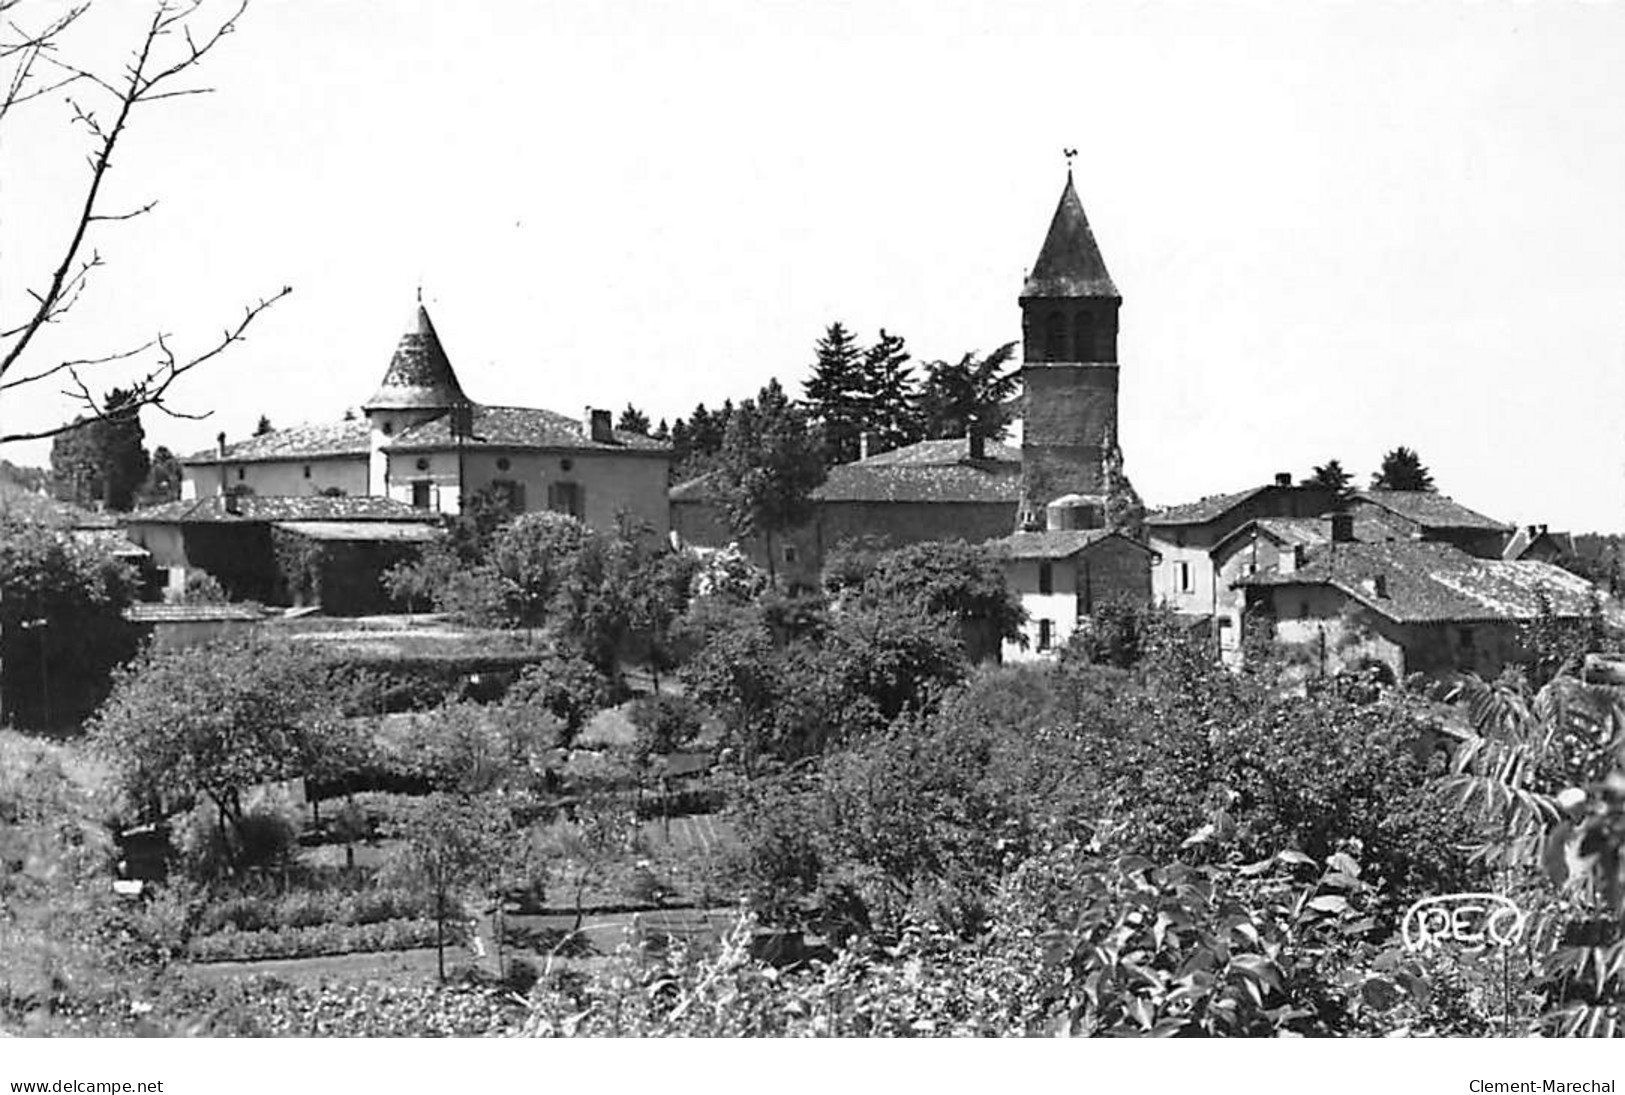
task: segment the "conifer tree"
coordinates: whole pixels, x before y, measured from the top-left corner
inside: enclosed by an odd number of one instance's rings
[[[1371,490],[1418,491],[1430,492],[1436,489],[1431,473],[1421,462],[1417,453],[1408,447],[1400,446],[1384,455],[1379,471],[1372,477]]]
[[[865,351],[859,373],[859,387],[864,414],[862,427],[871,433],[872,453],[892,450],[921,440],[923,435],[921,417],[917,403],[918,391],[903,337],[889,334],[882,327],[878,340]]]
[[[975,436],[985,440],[1000,440],[1004,437],[1009,417],[1007,404],[1019,385],[1019,373],[1005,368],[1014,354],[1014,342],[1003,345],[984,357],[978,358],[975,353],[966,353],[958,363],[936,362],[929,364],[919,400],[925,436],[935,438]]]
[[[621,413],[615,426],[616,430],[647,436],[650,430],[650,423],[648,416],[629,402],[626,407]]]
[[[863,386],[864,351],[853,334],[838,321],[831,324],[815,345],[816,358],[809,378],[803,383],[804,400],[811,422],[822,430],[826,448],[826,458],[831,463],[844,463],[857,459],[860,433],[865,427],[865,402]]]

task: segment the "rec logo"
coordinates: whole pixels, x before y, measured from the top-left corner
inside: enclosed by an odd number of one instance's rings
[[[1406,913],[1401,928],[1402,940],[1407,950],[1419,952],[1450,944],[1469,950],[1497,946],[1511,946],[1520,939],[1527,918],[1514,902],[1503,895],[1490,893],[1462,893],[1425,898],[1413,904]]]

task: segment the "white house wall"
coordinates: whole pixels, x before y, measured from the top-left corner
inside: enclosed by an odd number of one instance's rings
[[[318,495],[336,489],[348,496],[365,496],[368,492],[368,464],[365,457],[299,459],[284,461],[259,461],[236,464],[183,466],[181,498],[190,500],[218,495],[228,488],[245,488],[258,496],[293,496]]]

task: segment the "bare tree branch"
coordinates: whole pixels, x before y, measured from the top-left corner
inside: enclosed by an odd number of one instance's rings
[[[36,379],[66,371],[74,383],[74,390],[63,390],[84,408],[86,412],[75,421],[44,429],[0,435],[0,444],[53,437],[86,422],[108,418],[112,412],[129,413],[132,408],[152,407],[172,418],[194,420],[206,418],[211,412],[192,413],[171,408],[166,401],[170,387],[184,375],[215,358],[235,343],[245,341],[248,328],[262,313],[292,292],[292,287],[284,286],[277,292],[245,308],[243,316],[235,327],[223,330],[219,340],[207,349],[184,360],[180,359],[169,345],[169,336],[161,334],[143,347],[106,358],[64,362],[43,372]],[[117,408],[110,408],[96,399],[79,374],[78,369],[133,356],[155,346],[159,349],[159,362],[126,391]]]
[[[212,88],[177,86],[236,27],[248,4],[244,0],[207,34],[194,34],[193,20],[204,0],[157,0],[137,44],[115,78],[104,77],[56,54],[59,39],[90,7],[89,0],[76,4],[36,31],[26,31],[10,18],[21,0],[0,0],[0,60],[12,67],[0,88],[0,124],[12,108],[74,84],[76,92],[67,98],[72,124],[82,126],[94,144],[86,159],[89,175],[66,240],[42,285],[25,290],[32,303],[26,315],[0,329],[0,393],[65,375],[72,383],[65,391],[92,420],[106,417],[110,410],[95,398],[79,370],[126,361],[157,348],[159,360],[134,384],[128,399],[115,409],[127,414],[131,407],[151,406],[172,417],[194,419],[207,415],[174,409],[165,402],[175,381],[243,339],[250,324],[265,310],[292,291],[287,287],[247,308],[240,322],[206,350],[186,359],[176,357],[165,334],[132,349],[66,361],[25,372],[18,368],[43,327],[59,320],[75,306],[102,257],[87,241],[94,224],[135,219],[155,209],[157,199],[123,212],[102,212],[103,185],[137,105],[211,92]],[[77,423],[0,435],[0,443],[52,437],[74,427]],[[81,97],[106,95],[112,102],[96,105]],[[49,66],[50,76],[41,76],[42,66]],[[178,38],[178,48],[165,44]]]

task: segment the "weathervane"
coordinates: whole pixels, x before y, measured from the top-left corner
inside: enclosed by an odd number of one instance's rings
[[[1068,173],[1072,171],[1072,162],[1078,153],[1077,148],[1063,148],[1063,154],[1066,161]]]

